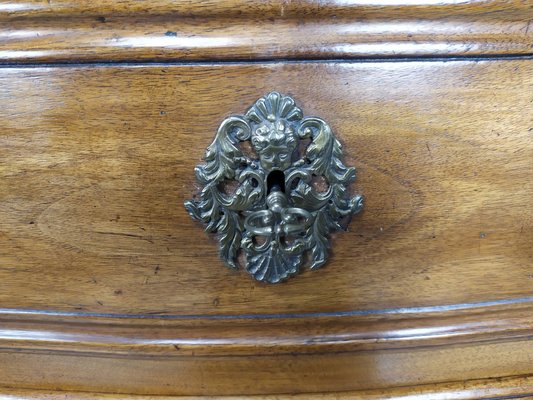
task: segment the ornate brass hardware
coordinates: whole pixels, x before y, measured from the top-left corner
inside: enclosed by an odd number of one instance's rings
[[[309,253],[310,269],[317,269],[327,262],[331,232],[345,229],[351,216],[363,208],[363,196],[349,197],[347,186],[355,180],[356,172],[353,167],[347,167],[341,162],[342,148],[328,124],[320,118],[312,117],[305,118],[291,97],[273,92],[261,98],[242,116],[232,116],[222,122],[212,144],[206,149],[206,163],[195,168],[196,179],[203,186],[199,200],[186,201],[185,206],[192,217],[207,224],[206,231],[219,234],[220,255],[227,267],[238,268],[239,251],[244,250],[246,270],[258,280],[273,283],[277,283],[297,273],[303,262],[305,252]]]

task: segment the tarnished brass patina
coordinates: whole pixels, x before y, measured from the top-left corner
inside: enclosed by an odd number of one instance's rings
[[[347,188],[355,179],[357,173],[353,167],[346,167],[341,160],[342,148],[328,124],[320,118],[312,117],[305,118],[291,97],[273,92],[261,98],[242,116],[232,116],[222,121],[213,143],[206,149],[205,164],[196,167],[195,171],[198,182],[203,186],[198,199],[185,202],[185,206],[192,217],[207,224],[206,231],[218,234],[220,242],[220,257],[229,268],[238,268],[239,251],[244,250],[246,270],[258,280],[270,283],[277,283],[297,273],[304,260],[304,254],[309,253],[309,269],[317,269],[326,263],[330,244],[329,234],[333,231],[345,229],[350,217],[362,209],[364,199],[358,195],[350,198]]]

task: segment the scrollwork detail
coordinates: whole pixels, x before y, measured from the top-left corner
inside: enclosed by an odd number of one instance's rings
[[[206,150],[205,163],[195,168],[196,178],[203,187],[198,199],[185,202],[185,207],[192,217],[206,224],[206,231],[218,234],[220,242],[220,257],[229,268],[238,268],[237,257],[242,248],[246,257],[246,269],[255,279],[271,283],[277,283],[297,273],[307,251],[310,256],[310,269],[316,269],[327,263],[331,232],[347,228],[342,221],[359,212],[363,206],[363,196],[349,196],[348,187],[356,178],[355,168],[345,166],[342,160],[342,147],[325,121],[315,117],[305,118],[291,97],[272,92],[261,98],[242,116],[232,116],[222,122],[212,143]],[[220,190],[220,186],[226,179],[237,182],[237,189],[231,195]],[[258,156],[254,159],[244,154],[241,145],[247,141]],[[320,176],[328,187],[319,192],[313,185],[313,180]],[[305,139],[310,141],[303,152],[298,144]]]

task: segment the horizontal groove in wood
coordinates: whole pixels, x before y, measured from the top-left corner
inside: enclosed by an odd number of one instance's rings
[[[7,69],[52,68],[111,68],[115,67],[186,66],[218,66],[253,65],[272,65],[284,63],[289,64],[321,64],[342,63],[347,65],[354,64],[377,63],[407,63],[411,62],[415,63],[422,62],[426,63],[437,62],[472,61],[470,62],[493,61],[533,60],[533,54],[486,54],[474,56],[460,56],[444,57],[436,55],[413,57],[408,56],[404,57],[388,58],[382,57],[350,58],[306,59],[288,58],[276,59],[223,60],[185,61],[187,60],[175,61],[161,61],[148,59],[143,61],[129,60],[115,61],[111,60],[66,62],[12,62],[0,63],[0,68]]]
[[[28,309],[16,309],[0,308],[0,315],[29,316],[79,317],[96,317],[126,319],[151,319],[174,320],[193,320],[197,319],[216,320],[231,320],[284,319],[323,317],[351,317],[355,316],[409,314],[424,313],[431,313],[466,310],[479,308],[533,303],[533,297],[516,298],[497,300],[474,303],[446,304],[434,306],[358,310],[323,312],[290,313],[242,314],[217,314],[213,315],[191,314],[163,314],[159,313],[143,314],[128,314],[102,313],[75,311],[73,312],[63,311]]]
[[[333,1],[315,5],[310,2],[251,2],[247,4],[228,0],[215,5],[184,2],[178,4],[161,2],[148,9],[140,2],[53,2],[53,7],[47,7],[41,2],[18,2],[2,4],[0,12],[0,62],[133,61],[137,60],[178,61],[273,59],[320,59],[339,58],[456,56],[521,55],[533,54],[533,32],[530,28],[533,12],[526,2],[477,1],[464,4],[433,4],[385,6],[369,4],[342,5]]]
[[[0,314],[0,348],[4,349],[112,354],[135,354],[139,356],[154,356],[173,357],[177,356],[282,354],[360,351],[437,346],[462,343],[491,342],[526,339],[533,337],[533,308],[529,306],[506,308],[501,306],[476,310],[391,316],[386,319],[376,316],[333,318],[303,318],[292,320],[236,320],[231,323],[207,319],[183,321],[155,319],[150,320],[77,317],[31,316],[23,314]]]

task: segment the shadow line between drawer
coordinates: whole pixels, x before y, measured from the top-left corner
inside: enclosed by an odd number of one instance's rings
[[[258,314],[218,315],[184,314],[160,314],[156,313],[140,314],[112,313],[101,313],[45,310],[0,308],[0,314],[9,315],[29,315],[90,317],[113,318],[128,319],[132,318],[139,319],[181,319],[226,320],[255,319],[276,319],[326,317],[343,317],[376,315],[409,314],[443,312],[509,305],[533,303],[533,297],[522,297],[511,299],[504,299],[480,302],[452,304],[446,305],[377,309],[361,310],[354,310],[331,312],[297,313]]]

